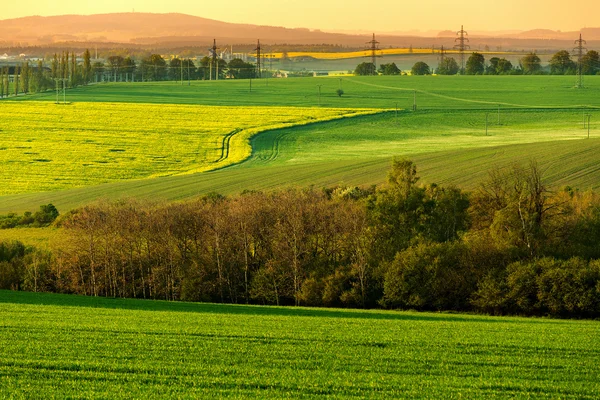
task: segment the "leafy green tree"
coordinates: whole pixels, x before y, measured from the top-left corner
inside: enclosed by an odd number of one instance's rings
[[[38,226],[44,226],[54,222],[59,215],[59,212],[53,204],[48,204],[40,206],[40,210],[34,214],[33,218],[35,222]]]
[[[594,75],[600,72],[600,60],[599,53],[594,50],[589,50],[582,58],[582,73],[586,75]]]
[[[106,71],[105,65],[101,62],[97,61],[92,65],[92,69],[96,78],[95,78],[97,82],[103,81],[104,79],[105,69]]]
[[[107,58],[107,65],[112,72],[112,77],[114,82],[118,81],[117,80],[117,76],[120,75],[121,69],[123,67],[124,59],[122,56],[118,55],[114,55]]]
[[[59,62],[58,55],[55,53],[53,56],[53,58],[51,64],[51,78],[54,79],[59,77]]]
[[[450,57],[446,57],[440,64],[438,68],[437,73],[440,75],[455,75],[459,72],[460,66],[459,68],[458,64],[454,58]]]
[[[43,62],[39,59],[37,65],[33,72],[32,83],[32,91],[39,92],[44,92],[47,88],[51,86],[44,72]]]
[[[25,93],[29,93],[31,80],[30,81],[31,75],[31,69],[28,61],[27,61],[22,64],[21,74],[22,80],[22,92]]]
[[[479,75],[484,73],[485,69],[485,59],[483,55],[474,51],[468,59],[466,63],[465,73],[468,75]]]
[[[357,65],[353,74],[361,76],[372,75],[376,75],[376,71],[375,66],[373,63],[369,62],[364,62]]]
[[[415,63],[412,68],[411,71],[412,75],[427,75],[431,74],[429,66],[424,62],[418,61],[420,62]]]
[[[399,252],[385,273],[384,284],[384,294],[382,303],[388,307],[397,307],[424,310],[463,310],[468,308],[469,297],[476,287],[476,282],[472,273],[461,266],[461,259],[464,252],[464,246],[458,243],[446,242],[448,243],[420,243],[403,251]]]
[[[91,55],[89,49],[86,49],[83,56],[83,83],[87,85],[92,79],[92,74]]]
[[[136,71],[136,64],[134,60],[130,57],[128,56],[123,60],[123,64],[121,68],[122,72],[122,73],[126,74],[126,79],[129,80],[133,79],[133,77]]]
[[[379,72],[384,75],[398,75],[402,72],[401,71],[397,66],[395,63],[390,63],[386,64],[381,64],[379,68]]]
[[[229,73],[230,76],[235,79],[250,79],[256,77],[256,68],[254,64],[246,62],[238,58],[231,60],[228,65]]]
[[[178,81],[183,77],[181,76],[183,72],[182,67],[183,65],[182,60],[176,57],[176,58],[171,59],[169,63],[169,70],[168,74],[169,80],[176,81]]]
[[[551,74],[556,75],[572,74],[575,72],[576,64],[571,59],[569,52],[565,50],[561,50],[553,55],[549,62]]]
[[[534,53],[530,53],[521,59],[520,61],[523,73],[528,75],[535,74],[539,74],[541,71],[541,59]]]
[[[486,67],[486,74],[493,75],[502,75],[511,73],[513,67],[512,63],[508,60],[504,58],[492,57],[489,61],[490,64]]]
[[[167,79],[167,64],[165,60],[158,54],[152,54],[143,60],[142,67],[142,72],[144,75],[144,79],[148,81],[161,81]]]
[[[512,63],[508,60],[504,58],[501,58],[498,63],[497,66],[497,73],[500,75],[512,73],[510,72],[513,71],[513,67]]]
[[[496,57],[492,57],[489,61],[489,65],[486,68],[485,72],[489,75],[496,75],[497,73],[498,65],[500,58]]]
[[[76,57],[74,53],[71,53],[71,58],[69,76],[69,82],[71,87],[75,87],[79,84],[81,79]]]
[[[3,98],[4,96],[5,77],[5,69],[4,67],[0,67],[0,98]]]
[[[13,86],[14,91],[14,95],[17,96],[19,92],[20,86],[19,78],[20,74],[19,65],[15,66],[14,75],[14,88]]]

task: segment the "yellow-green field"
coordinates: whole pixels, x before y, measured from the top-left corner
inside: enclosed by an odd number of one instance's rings
[[[371,50],[362,50],[364,51],[341,52],[288,52],[287,55],[290,58],[305,57],[309,57],[322,60],[331,60],[348,59],[366,57],[370,57],[372,53]],[[432,54],[434,51],[430,48],[388,48],[386,49],[377,49],[376,54],[380,56],[393,55],[424,54]],[[265,56],[280,59],[284,56],[282,52],[276,52],[274,53],[267,53]],[[478,52],[484,54],[504,55],[511,54],[519,54],[521,53],[507,52]],[[445,54],[459,54],[459,52],[455,50],[446,50]],[[439,49],[436,48],[435,53],[439,53]],[[256,53],[250,55],[256,58]]]
[[[0,195],[55,190],[125,180],[199,172],[222,168],[242,161],[251,155],[250,138],[260,132],[357,115],[381,112],[371,109],[263,107],[231,107],[167,104],[93,103],[86,102],[58,105],[47,102],[3,102],[0,108],[0,183]]]

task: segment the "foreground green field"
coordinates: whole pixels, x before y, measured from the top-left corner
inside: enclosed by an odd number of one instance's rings
[[[210,107],[206,106],[106,103],[74,103],[70,105],[57,105],[46,102],[3,102],[0,108],[0,133],[2,140],[0,147],[0,194],[47,191],[117,181],[205,171],[220,168],[240,162],[250,156],[249,138],[263,130],[274,129],[350,116],[372,111],[343,109],[272,107]]]
[[[223,398],[348,398],[352,397],[383,398],[417,397],[422,398],[599,398],[600,386],[597,377],[600,373],[600,329],[598,322],[486,317],[453,314],[215,305],[98,298],[0,291],[0,397],[16,398],[44,397],[49,398],[121,398],[164,397],[195,398],[209,396]]]

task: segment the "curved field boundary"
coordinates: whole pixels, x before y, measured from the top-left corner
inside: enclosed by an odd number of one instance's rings
[[[199,168],[188,170],[175,175],[181,175],[202,172],[212,171],[236,165],[248,160],[252,155],[252,149],[251,140],[257,135],[264,132],[325,122],[368,115],[383,114],[391,111],[386,109],[345,109],[343,113],[321,117],[317,117],[302,121],[298,121],[286,123],[280,123],[275,125],[246,129],[239,128],[229,133],[223,138],[222,143],[221,156],[211,165],[203,166]]]
[[[519,108],[534,109],[578,109],[583,108],[596,109],[600,109],[600,106],[588,105],[553,106],[535,106],[504,102],[466,99],[458,97],[445,95],[419,89],[403,88],[391,86],[374,84],[355,80],[349,80],[342,78],[341,79],[356,84],[384,89],[408,92],[414,92],[440,98],[468,103],[497,106],[500,105]]]

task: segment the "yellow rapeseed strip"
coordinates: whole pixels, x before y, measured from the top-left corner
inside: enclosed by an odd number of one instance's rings
[[[124,180],[207,171],[238,163],[249,157],[251,153],[249,141],[253,135],[268,130],[364,114],[376,113],[381,110],[279,107],[231,107],[155,104],[109,103],[79,103],[59,105],[48,102],[2,102],[0,109],[0,195],[55,190]]]

